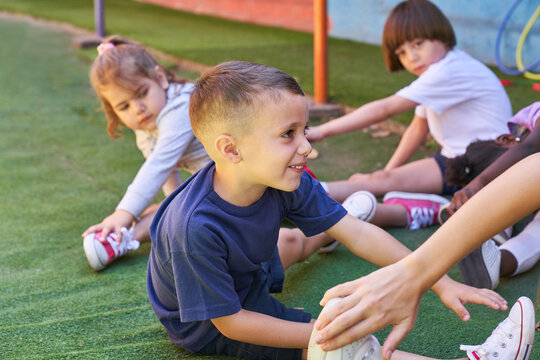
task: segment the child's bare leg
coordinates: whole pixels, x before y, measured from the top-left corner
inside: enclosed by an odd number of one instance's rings
[[[366,190],[371,192],[377,197],[381,196],[390,191],[399,191],[414,192],[433,193],[438,194],[442,192],[442,174],[439,167],[433,158],[425,158],[427,159],[418,160],[390,170],[379,170],[369,174],[355,174],[345,181],[328,182],[328,194],[337,201],[342,202],[350,195],[355,192],[361,190]]]
[[[134,229],[134,238],[140,242],[143,243],[151,240],[150,233],[150,226],[155,215],[158,209],[160,204],[151,204],[141,215],[141,220],[136,223]]]
[[[426,357],[419,355],[411,353],[395,350],[392,355],[391,360],[429,360],[438,359],[436,358]],[[467,360],[467,358],[460,358],[460,360],[463,359],[463,360]]]
[[[404,206],[399,205],[395,204],[378,204],[376,211],[373,217],[369,222],[380,227],[406,227],[408,224],[408,216],[407,211]]]
[[[307,237],[298,229],[281,228],[280,231],[277,245],[280,257],[284,270],[294,264],[305,260],[310,257],[313,253],[321,247],[334,240],[330,236],[325,233],[322,233],[311,237]]]

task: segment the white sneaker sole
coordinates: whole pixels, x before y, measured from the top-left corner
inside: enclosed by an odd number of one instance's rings
[[[484,244],[474,250],[459,262],[458,264],[463,282],[468,285],[478,288],[485,288],[493,290],[497,287],[499,280],[500,260],[500,252],[498,256],[499,260],[497,261],[493,260],[493,265],[491,267],[496,267],[490,269],[490,265],[486,263],[485,255],[483,253]],[[485,246],[495,246],[497,245],[489,243]],[[494,259],[487,259],[488,261]]]
[[[350,344],[346,345],[341,348],[327,352],[323,351],[317,344],[312,345],[311,341],[308,350],[307,360],[382,360],[381,349],[379,341],[371,334]]]
[[[397,198],[415,200],[424,200],[438,203],[442,205],[449,203],[448,199],[442,196],[434,194],[417,193],[413,193],[396,191],[392,191],[385,194],[383,198],[383,202],[389,199],[393,198]]]
[[[99,271],[103,269],[107,266],[107,261],[103,261],[100,259],[108,259],[108,255],[103,245],[99,244],[95,239],[95,235],[96,234],[92,233],[84,237],[83,245],[85,254],[91,268],[96,271]]]
[[[515,359],[518,360],[528,360],[530,356],[533,346],[534,342],[535,330],[535,313],[534,306],[532,302],[528,297],[522,296],[517,301],[521,307],[521,336],[522,340],[518,349]]]

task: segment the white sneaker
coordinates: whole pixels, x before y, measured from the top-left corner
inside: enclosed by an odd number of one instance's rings
[[[346,198],[342,205],[349,214],[361,220],[368,222],[373,218],[377,208],[377,201],[374,195],[367,191],[358,191]],[[330,253],[336,250],[340,243],[335,240],[318,250],[318,254]]]
[[[507,318],[497,326],[497,327],[482,345],[470,346],[472,345],[461,345],[460,349],[466,351],[470,360],[528,360],[530,356],[534,342],[535,322],[535,314],[533,305],[530,299],[526,297],[520,297],[511,309]]]
[[[495,289],[498,285],[499,281],[501,258],[501,254],[495,242],[491,239],[481,244],[483,245],[473,251],[458,263],[462,279],[465,284],[479,288]]]
[[[350,215],[366,222],[369,222],[373,217],[376,211],[377,207],[377,201],[375,197],[371,192],[365,191],[359,191],[352,194],[344,200],[342,205],[347,211]]]
[[[84,250],[88,261],[92,269],[99,271],[105,268],[111,262],[127,253],[128,251],[138,249],[140,244],[137,240],[133,239],[133,226],[129,231],[124,227],[121,229],[122,233],[122,241],[120,245],[116,244],[117,237],[116,233],[112,232],[107,236],[104,242],[100,242],[101,232],[92,233],[85,236],[83,244]]]
[[[352,343],[335,350],[325,352],[314,340],[317,330],[314,328],[309,341],[308,349],[307,360],[382,360],[382,352],[381,347],[377,339],[371,334]],[[339,298],[333,298],[327,304],[327,306],[332,303],[339,300]]]

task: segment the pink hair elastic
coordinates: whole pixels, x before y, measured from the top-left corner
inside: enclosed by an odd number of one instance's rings
[[[116,46],[112,43],[108,42],[109,43],[104,43],[100,44],[97,48],[98,54],[99,55],[103,54],[104,52],[115,47]]]

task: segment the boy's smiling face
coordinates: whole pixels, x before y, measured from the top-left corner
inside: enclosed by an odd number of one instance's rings
[[[300,183],[300,178],[303,172],[307,157],[312,148],[305,136],[309,115],[307,102],[304,96],[283,92],[278,102],[270,96],[261,95],[254,106],[259,106],[257,119],[253,119],[248,132],[238,140],[238,149],[242,159],[238,170],[243,172],[242,176],[246,182],[264,191],[267,186],[286,191],[292,191],[297,189]]]

